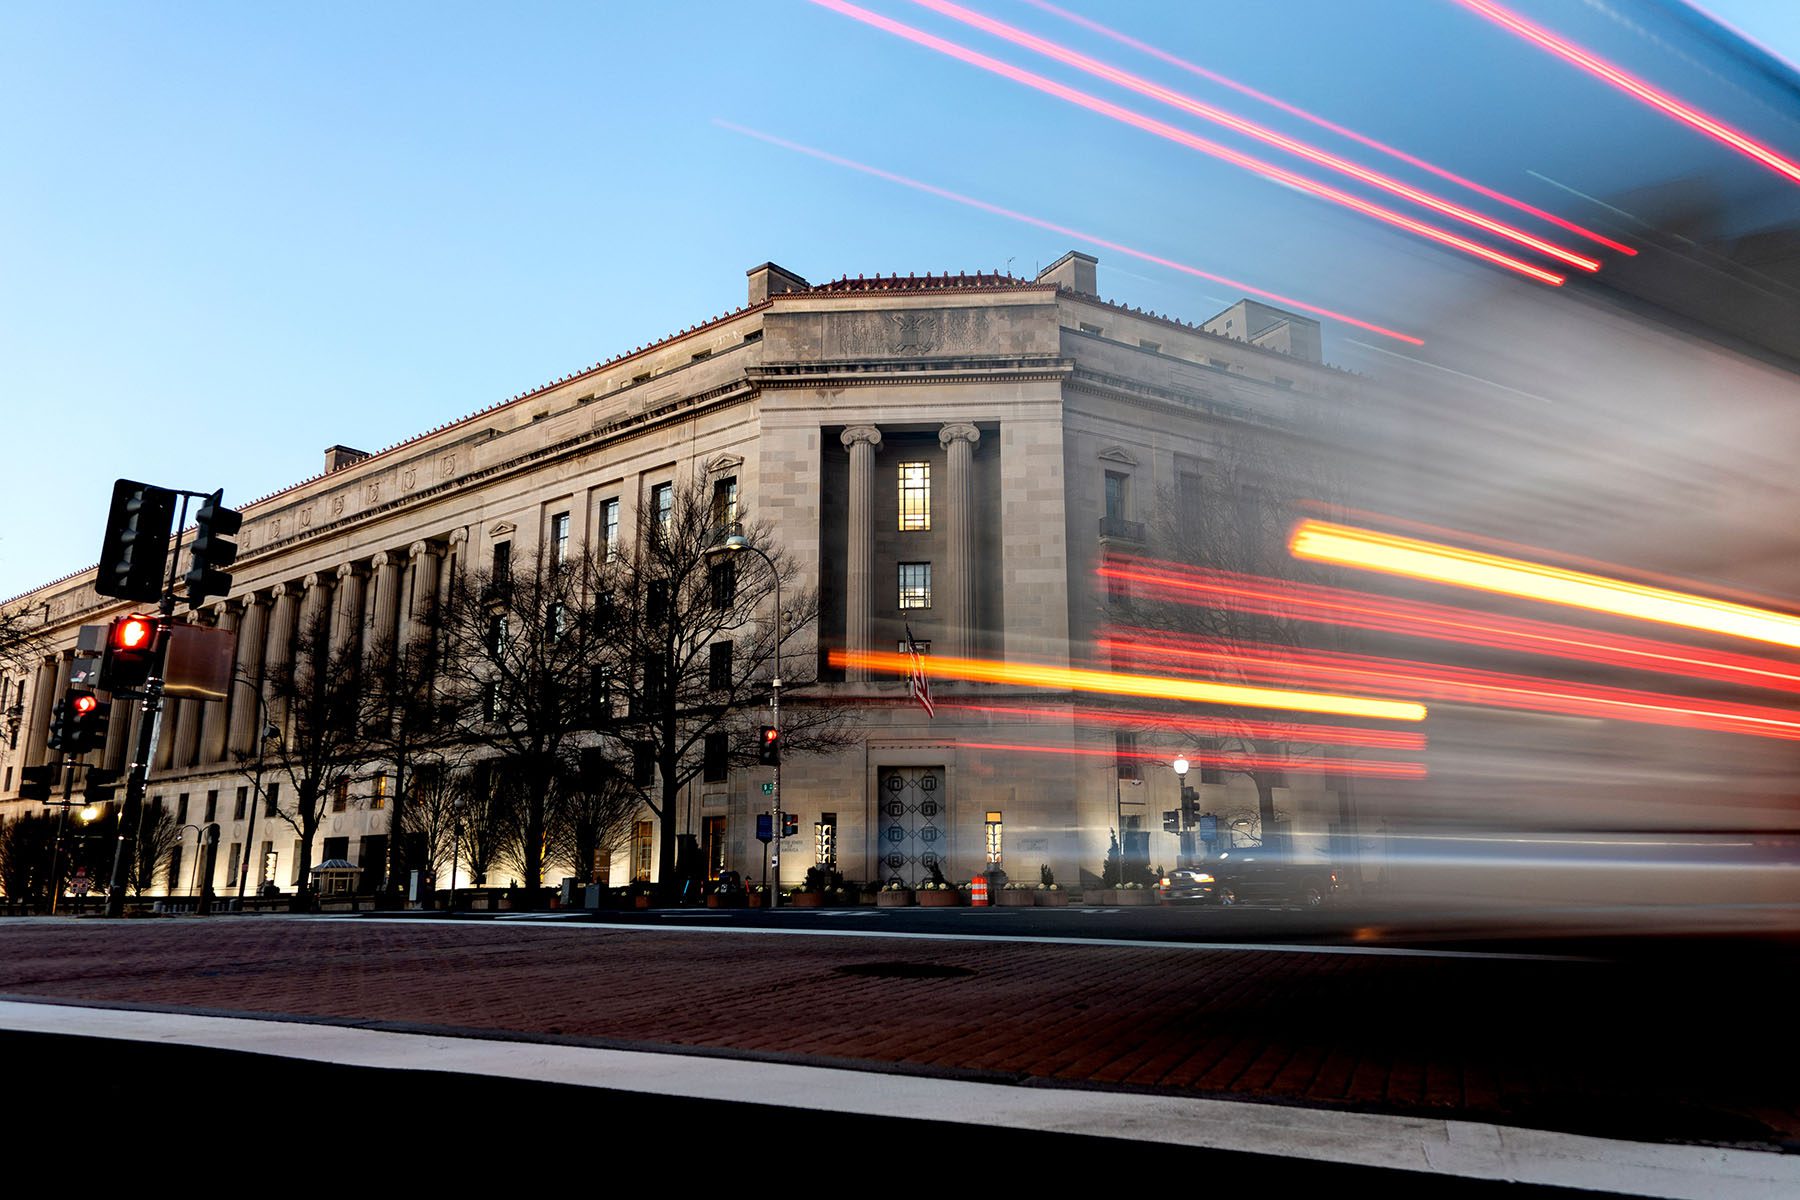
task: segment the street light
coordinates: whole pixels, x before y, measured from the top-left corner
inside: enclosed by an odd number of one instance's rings
[[[775,603],[774,676],[772,682],[771,717],[777,747],[781,741],[780,690],[782,685],[780,658],[782,637],[781,622],[782,618],[781,577],[773,559],[741,534],[732,534],[713,552],[725,554],[749,551],[761,557],[768,566],[774,582]],[[779,907],[780,887],[781,769],[778,749],[775,762],[770,817],[771,824],[770,859],[774,884],[768,896],[769,908]]]
[[[271,740],[280,740],[281,730],[273,723],[268,721],[266,700],[258,690],[256,694],[263,725],[261,735],[258,739],[256,768],[254,776],[253,799],[250,809],[244,852],[237,889],[240,906],[245,894],[251,858],[255,844],[254,838],[257,810],[264,804],[263,783],[266,744]]]
[[[1178,831],[1185,829],[1187,809],[1186,802],[1185,778],[1190,768],[1189,760],[1184,756],[1177,756],[1171,765],[1177,776],[1178,783],[1177,810],[1180,814],[1177,821]],[[1178,846],[1177,857],[1178,863],[1184,856],[1184,832],[1178,832]]]

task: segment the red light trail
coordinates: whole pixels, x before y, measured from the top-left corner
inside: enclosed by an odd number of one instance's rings
[[[1800,184],[1800,165],[1758,142],[1557,35],[1490,0],[1456,0],[1460,5],[1689,127]]]
[[[1349,315],[1262,288],[1043,219],[1029,215],[750,128],[719,120],[714,122],[721,127],[785,149],[1004,218],[1069,237],[1149,263],[1268,299],[1280,304],[1416,346],[1425,344],[1420,338]]]
[[[1229,645],[1133,629],[1129,637],[1101,639],[1100,648],[1121,660],[1155,662],[1163,670],[1176,670],[1212,678],[1221,674],[1282,686],[1329,687],[1340,692],[1375,691],[1390,694],[1398,690],[1432,700],[1574,716],[1606,718],[1787,740],[1800,740],[1800,716],[1788,710],[1609,687],[1573,684],[1558,680],[1335,652],[1302,650],[1268,645]]]
[[[1308,744],[1347,746],[1396,750],[1423,751],[1427,738],[1418,732],[1290,722],[1274,722],[1244,718],[1196,718],[1146,710],[1076,706],[1049,708],[1014,705],[947,702],[939,707],[994,715],[1057,720],[1071,716],[1080,722],[1110,727],[1133,725],[1210,738],[1254,738]]]
[[[1423,764],[1409,762],[1349,759],[1327,759],[1307,756],[1223,755],[1204,752],[1187,752],[1186,757],[1192,762],[1239,770],[1280,770],[1313,769],[1323,773],[1391,778],[1424,778],[1428,774]],[[957,748],[1098,758],[1114,761],[1120,756],[1115,749],[1036,745],[1028,743],[974,742],[957,740]],[[1147,761],[1164,762],[1162,756],[1147,752],[1136,752],[1122,756]]]
[[[1711,650],[1549,622],[1477,612],[1424,602],[1394,599],[1327,587],[1275,581],[1228,572],[1132,559],[1101,565],[1100,576],[1132,583],[1153,598],[1397,634],[1800,693],[1800,666],[1774,659]]]
[[[858,7],[843,0],[811,0],[815,4],[982,69],[1276,181],[1551,286],[1561,286],[1565,278],[1471,240],[1348,193],[1112,103]]]
[[[1368,136],[1348,128],[1092,20],[1042,0],[1023,0],[1024,3],[1209,81],[1253,99],[1419,169],[1628,256],[1636,256],[1637,250],[1577,223],[1469,179]]]
[[[1587,272],[1598,271],[1599,262],[1328,152],[1095,59],[946,0],[913,0],[913,3],[1076,68],[1124,88],[1289,153],[1551,257]]]

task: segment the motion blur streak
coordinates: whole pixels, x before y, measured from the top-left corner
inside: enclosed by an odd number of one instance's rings
[[[1166,699],[1405,721],[1422,721],[1427,713],[1423,705],[1411,702],[1327,694],[1082,669],[933,655],[928,672],[936,677],[1118,695],[1133,695]],[[833,666],[860,667],[902,675],[910,673],[914,662],[911,655],[881,651],[845,650],[832,650],[828,659]]]
[[[913,3],[1066,64],[1131,91],[1259,141],[1515,243],[1520,244],[1585,271],[1598,271],[1600,262],[1382,174],[1203,102],[946,0],[913,0]]]
[[[1800,617],[1739,604],[1408,538],[1308,519],[1299,523],[1290,539],[1290,550],[1296,557],[1381,572],[1792,647],[1800,647]]]
[[[961,194],[766,133],[717,119],[717,126],[799,153],[985,212],[1070,237],[1162,267],[1216,283],[1412,345],[1423,346],[1424,340],[1365,320],[1264,289],[1077,230]]]
[[[1229,672],[1239,678],[1278,684],[1389,692],[1399,689],[1426,699],[1570,716],[1596,717],[1786,740],[1800,740],[1800,714],[1780,709],[1610,687],[1574,684],[1561,680],[1342,653],[1163,638],[1152,631],[1132,631],[1129,637],[1102,639],[1100,648],[1120,658],[1155,662],[1164,669],[1187,669],[1201,675]]]
[[[1072,716],[1075,720],[1112,728],[1127,725],[1158,728],[1199,737],[1231,737],[1281,740],[1301,744],[1335,745],[1420,751],[1427,747],[1424,734],[1402,730],[1367,729],[1358,727],[1274,722],[1240,718],[1218,719],[1173,716],[1144,709],[1077,707],[1071,710],[1011,705],[946,702],[937,707],[1024,718],[1060,720]]]
[[[1428,772],[1422,763],[1311,757],[1300,755],[1225,755],[1192,751],[1185,756],[1195,764],[1228,766],[1238,770],[1255,769],[1290,770],[1312,766],[1338,774],[1390,778],[1425,778]],[[1115,759],[1120,756],[1113,747],[1087,748],[1037,745],[1026,743],[991,743],[959,741],[961,748]],[[1164,756],[1145,752],[1123,756],[1148,761],[1164,762]]]
[[[813,3],[964,62],[1168,140],[1445,245],[1549,285],[1560,286],[1565,278],[1480,244],[1248,155],[1065,85],[840,0],[810,0]]]
[[[1321,586],[1272,581],[1230,572],[1135,560],[1101,566],[1101,577],[1129,582],[1149,598],[1542,655],[1800,693],[1800,666],[1773,659],[1716,651],[1549,622],[1470,611],[1424,602],[1394,599]]]
[[[1799,184],[1800,165],[1741,133],[1709,117],[1690,106],[1490,0],[1456,0],[1462,6],[1525,39],[1603,81]]]
[[[1272,96],[1092,20],[1042,0],[1022,0],[1029,5],[1226,88],[1256,100],[1436,176],[1628,256],[1636,256],[1637,250],[1570,220],[1462,176]]]

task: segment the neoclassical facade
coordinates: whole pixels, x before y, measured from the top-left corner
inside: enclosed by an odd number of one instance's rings
[[[896,651],[909,629],[934,654],[1057,666],[1092,665],[1108,602],[1096,570],[1109,548],[1138,549],[1157,499],[1199,475],[1243,427],[1278,427],[1302,398],[1326,405],[1354,401],[1361,382],[1318,361],[1317,323],[1264,306],[1239,304],[1204,328],[1100,299],[1095,259],[1071,252],[1033,279],[978,275],[847,278],[817,286],[771,263],[752,269],[744,307],[370,455],[333,446],[322,474],[247,504],[232,595],[194,618],[236,631],[239,675],[260,679],[291,655],[296,631],[327,614],[337,646],[369,645],[406,630],[459,573],[533,551],[547,539],[597,546],[633,535],[639,512],[697,477],[768,525],[820,595],[822,646]],[[833,693],[859,707],[858,744],[843,753],[784,764],[784,806],[800,815],[801,836],[783,845],[782,881],[796,883],[820,853],[831,853],[849,878],[920,878],[933,862],[966,879],[996,846],[1013,878],[1035,878],[1042,864],[1069,882],[1099,869],[1114,825],[1150,831],[1150,859],[1172,863],[1177,848],[1159,820],[1178,795],[1173,773],[1116,753],[1117,733],[1083,718],[1077,698],[1009,684],[936,681],[934,718],[912,700],[903,677],[853,664],[827,673]],[[295,886],[294,833],[254,807],[243,768],[271,714],[254,690],[236,688],[231,704],[178,700],[165,713],[147,794],[187,824],[219,823],[218,887],[251,855],[250,885]],[[30,671],[0,680],[0,704],[10,719],[0,751],[0,815],[36,807],[17,799],[20,767],[44,762],[50,706],[67,682],[78,629],[127,610],[93,593],[90,568],[7,602],[42,605],[57,648]],[[763,855],[754,835],[767,770],[731,770],[724,779],[695,780],[680,825],[703,842],[708,863],[758,877]],[[389,778],[375,765],[330,805],[313,857],[379,865],[386,847]],[[1290,779],[1280,801],[1297,835],[1323,835],[1343,814],[1327,782]],[[611,867],[615,884],[657,861],[649,824]],[[132,706],[120,703],[100,763],[124,766]],[[1199,781],[1204,806],[1221,810],[1242,801],[1230,776]],[[193,869],[191,832],[170,888],[186,891]]]

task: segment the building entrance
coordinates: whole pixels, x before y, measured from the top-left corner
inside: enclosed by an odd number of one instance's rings
[[[878,775],[879,834],[878,857],[879,872],[882,883],[896,881],[911,886],[932,878],[932,866],[947,867],[950,819],[944,767],[940,766],[881,768]]]

